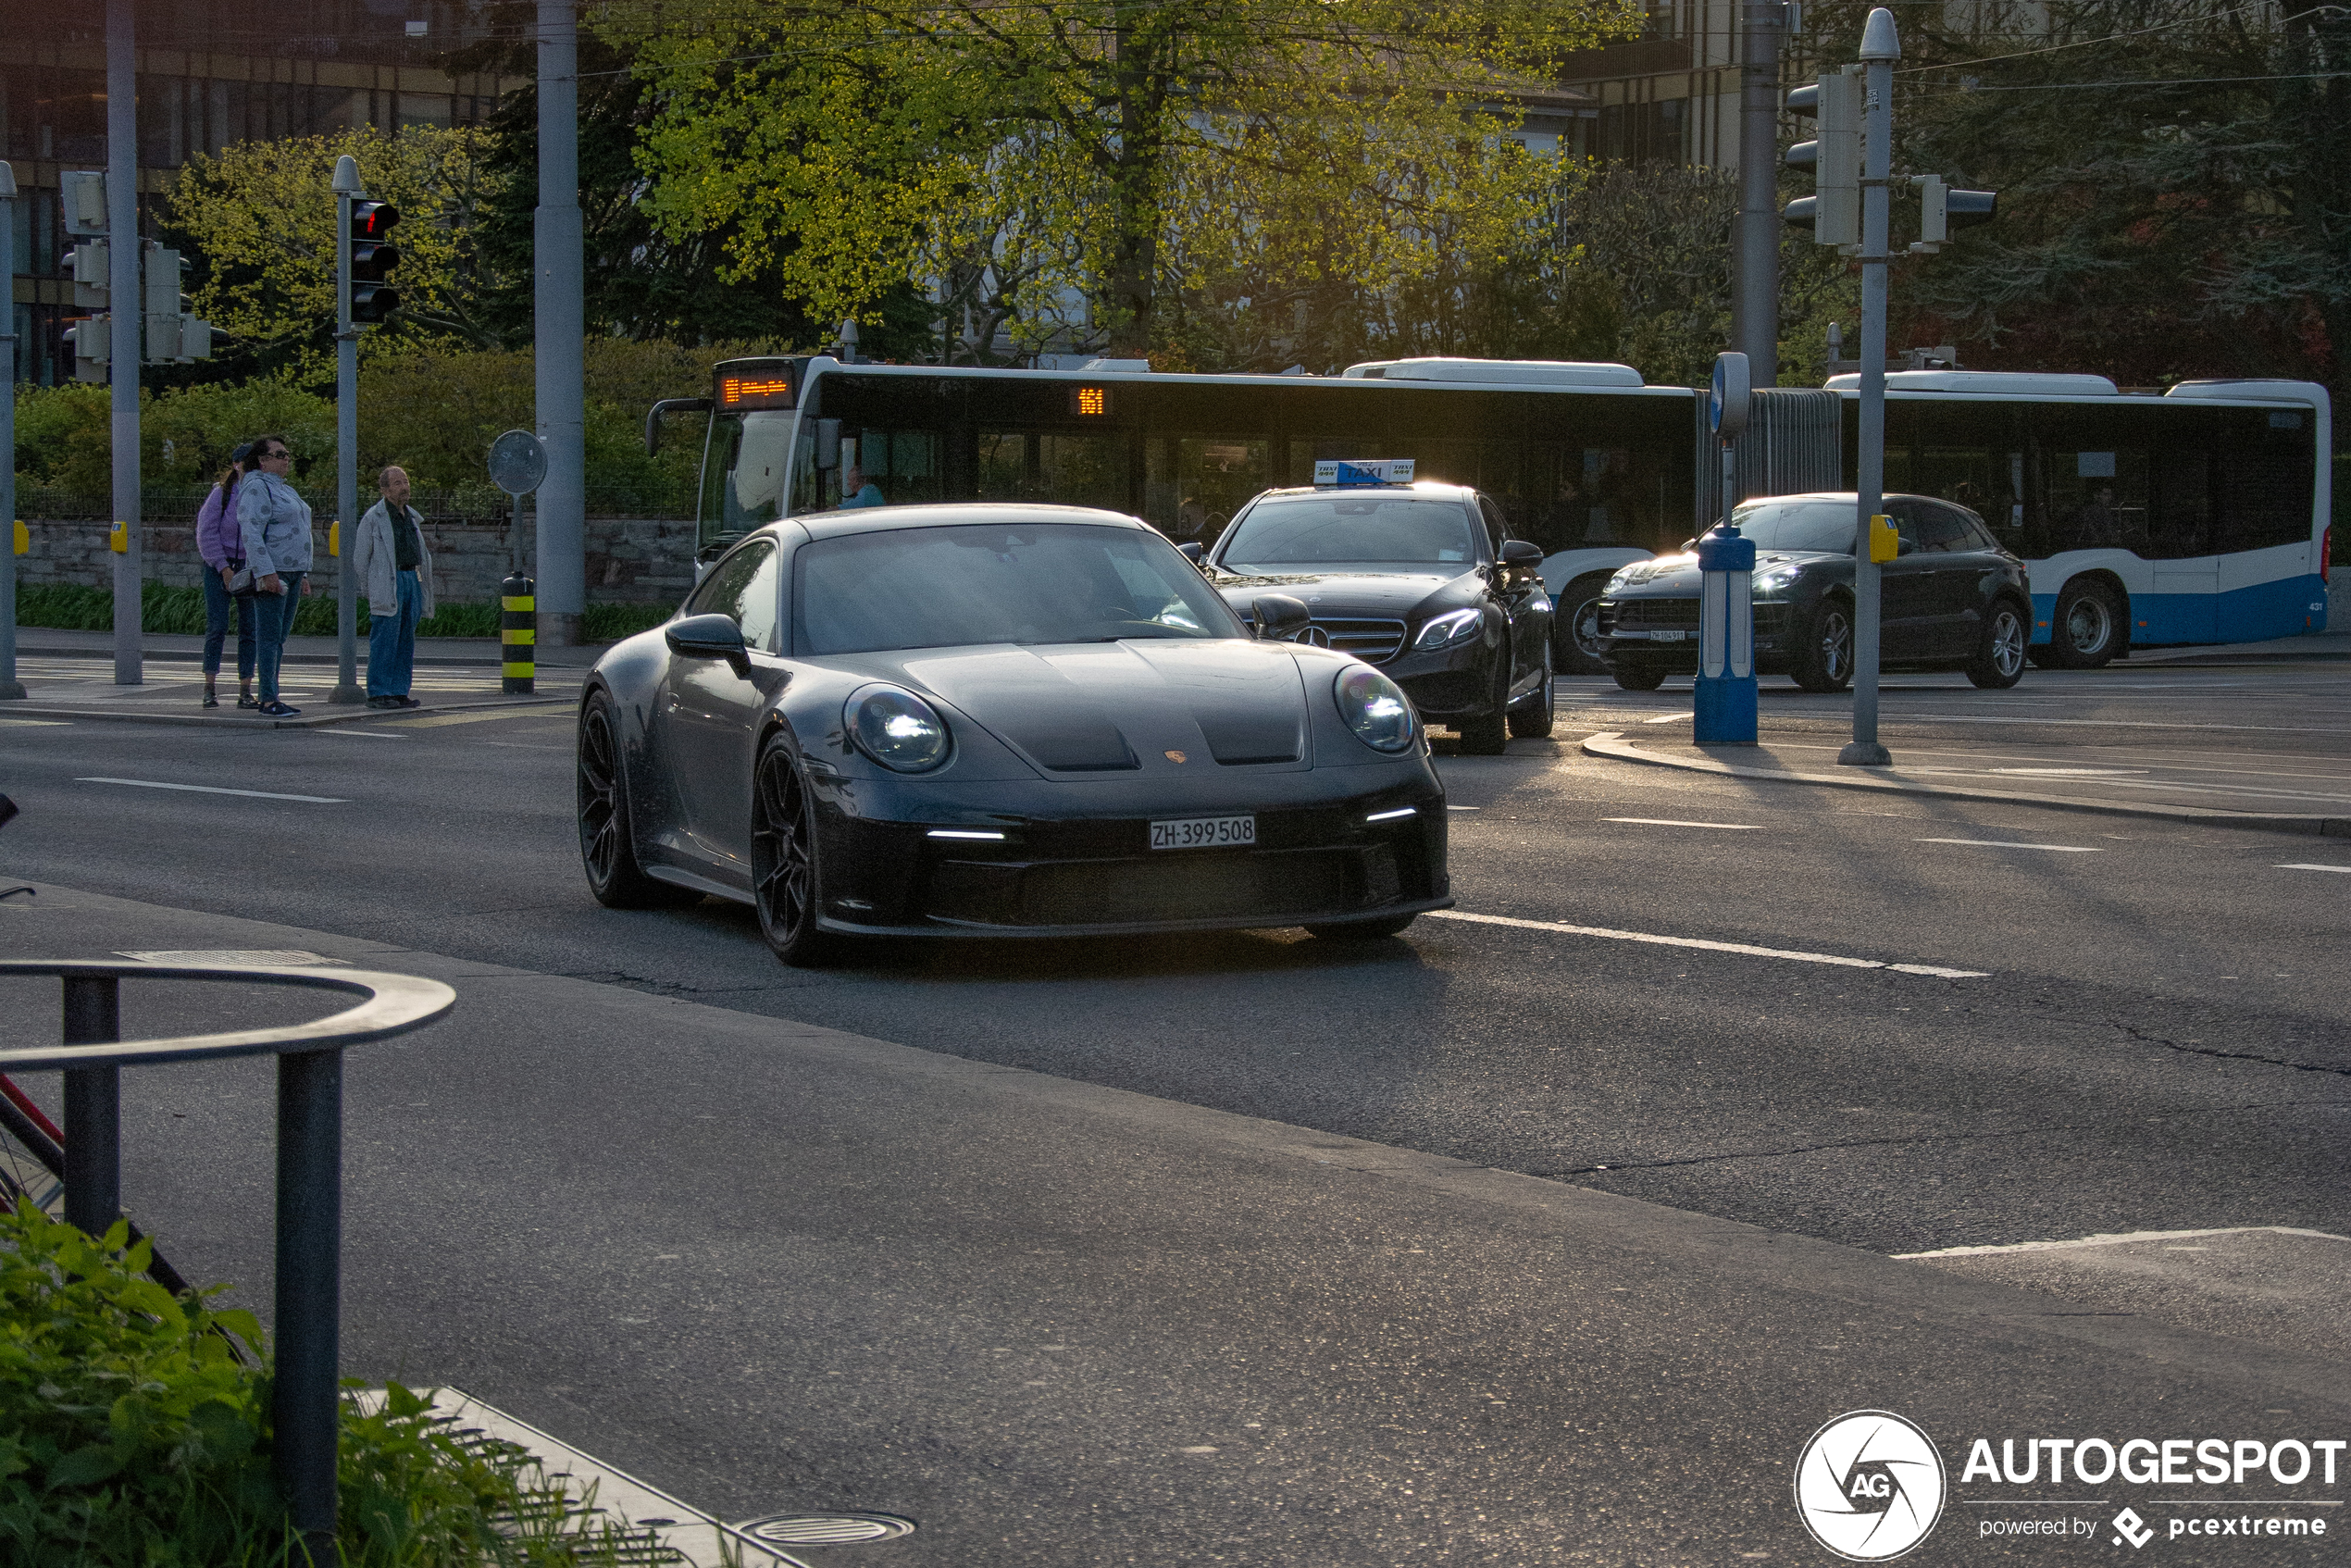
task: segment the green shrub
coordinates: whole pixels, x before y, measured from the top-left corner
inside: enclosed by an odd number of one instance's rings
[[[303,1568],[310,1560],[290,1530],[271,1468],[270,1360],[258,1324],[248,1312],[215,1309],[202,1291],[176,1298],[144,1276],[149,1243],[130,1247],[120,1222],[98,1243],[27,1202],[0,1217],[0,1565],[37,1568]],[[345,1398],[341,1419],[339,1540],[343,1568],[519,1568],[623,1562],[627,1549],[607,1524],[565,1510],[523,1449],[449,1431],[424,1398],[394,1385],[372,1412]]]

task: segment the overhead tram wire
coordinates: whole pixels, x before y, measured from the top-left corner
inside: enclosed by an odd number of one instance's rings
[[[2251,0],[2246,4],[2184,18],[2147,28],[1989,56],[1897,68],[1896,74],[1904,75],[1926,71],[1958,69],[1996,63],[2040,56],[2065,51],[2094,46],[2215,21],[2245,12],[2267,9],[2270,0]],[[2307,8],[2280,19],[2281,25],[2323,12],[2346,9],[2339,5],[2324,5]]]

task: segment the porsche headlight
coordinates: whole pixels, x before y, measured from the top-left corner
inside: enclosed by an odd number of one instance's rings
[[[1425,623],[1413,641],[1415,651],[1429,652],[1456,646],[1474,638],[1479,631],[1481,614],[1477,608],[1464,608],[1441,615]]]
[[[1391,754],[1404,752],[1415,740],[1416,721],[1406,695],[1392,680],[1369,666],[1358,666],[1341,670],[1335,679],[1334,696],[1341,716],[1360,740],[1375,750]]]
[[[860,749],[875,760],[897,772],[916,773],[933,770],[948,760],[952,740],[942,717],[928,704],[911,692],[893,688],[877,688],[852,698],[843,716]]]

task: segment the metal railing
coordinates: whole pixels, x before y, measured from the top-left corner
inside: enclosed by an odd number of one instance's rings
[[[0,959],[0,976],[58,976],[63,985],[61,1047],[0,1050],[0,1073],[59,1070],[64,1077],[65,1219],[93,1237],[104,1236],[120,1211],[119,1071],[125,1067],[253,1055],[278,1056],[278,1086],[274,1334],[277,1366],[273,1391],[274,1462],[292,1523],[317,1562],[335,1562],[343,1050],[435,1023],[454,1008],[454,992],[442,982],[410,976],[345,969]],[[292,986],[357,995],[360,1004],[314,1022],[207,1035],[126,1041],[119,1039],[119,982],[124,977]]]

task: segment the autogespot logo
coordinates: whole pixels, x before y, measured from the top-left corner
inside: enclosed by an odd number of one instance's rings
[[[1799,1515],[1816,1540],[1839,1557],[1857,1562],[1878,1562],[1898,1557],[1919,1544],[1932,1531],[1946,1503],[1947,1481],[1941,1456],[1922,1430],[1900,1416],[1883,1411],[1858,1411],[1837,1417],[1821,1427],[1807,1443],[1797,1462],[1795,1488]]]

